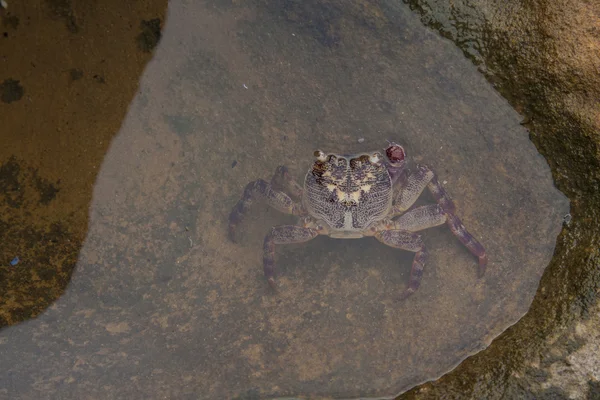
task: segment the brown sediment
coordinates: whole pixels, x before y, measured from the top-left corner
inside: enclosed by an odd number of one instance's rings
[[[139,76],[152,54],[138,49],[136,39],[140,32],[140,20],[164,20],[166,2],[157,0],[140,4],[113,2],[93,3],[50,0],[43,2],[13,4],[7,9],[0,9],[0,25],[5,32],[0,49],[3,77],[9,77],[0,84],[0,143],[0,285],[0,327],[13,324],[36,316],[60,296],[69,281],[87,230],[88,210],[96,177],[112,138],[119,130],[120,124],[137,89]],[[21,259],[17,265],[10,265],[10,261],[17,256]]]

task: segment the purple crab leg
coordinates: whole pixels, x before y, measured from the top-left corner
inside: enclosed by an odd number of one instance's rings
[[[264,250],[263,260],[264,264],[264,273],[269,285],[276,290],[275,275],[275,244],[286,244],[306,242],[314,238],[318,235],[318,231],[315,229],[292,225],[274,226],[265,238],[263,250]]]
[[[455,214],[455,206],[447,192],[439,182],[434,174],[428,185],[428,189],[441,207],[447,217],[446,222],[452,232],[470,252],[478,258],[479,262],[479,269],[478,274],[480,278],[485,272],[487,266],[488,260],[484,247],[468,232],[460,220]]]
[[[273,189],[291,194],[294,198],[301,198],[303,190],[301,186],[292,178],[287,167],[280,164],[277,168],[271,180],[271,185]]]
[[[447,220],[446,222],[452,232],[471,253],[479,258],[479,269],[478,273],[479,277],[484,275],[488,261],[484,248],[466,229],[458,217],[447,212]]]
[[[415,232],[446,223],[452,232],[470,252],[478,258],[479,262],[479,276],[482,276],[485,271],[487,263],[487,256],[483,247],[466,229],[458,217],[450,212],[445,210],[440,204],[428,205],[415,208],[405,213],[393,221],[393,228],[398,229]]]
[[[443,186],[439,182],[435,174],[432,172],[433,175],[427,186],[430,192],[435,199],[438,204],[442,207],[445,212],[450,213],[455,213],[455,206],[453,202]]]
[[[245,215],[251,206],[254,200],[259,199],[263,199],[272,207],[286,214],[301,215],[305,213],[300,203],[295,202],[286,194],[280,191],[273,189],[272,185],[261,179],[251,182],[246,186],[242,197],[234,207],[231,212],[229,218],[229,236],[231,240],[235,242],[235,235],[237,227],[243,220]]]
[[[384,230],[376,233],[375,236],[379,241],[391,247],[414,252],[415,254],[412,264],[408,286],[400,298],[404,299],[408,297],[416,291],[420,285],[422,277],[427,254],[424,244],[420,235],[415,233],[401,230]]]

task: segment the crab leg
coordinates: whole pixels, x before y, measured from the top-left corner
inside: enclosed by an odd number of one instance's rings
[[[402,214],[412,206],[419,197],[425,188],[427,187],[440,206],[445,210],[450,212],[454,212],[454,205],[451,199],[443,187],[439,183],[434,173],[427,166],[419,165],[414,172],[407,177],[402,189],[398,194],[395,200],[392,215]]]
[[[444,211],[448,213],[455,213],[455,206],[453,202],[448,194],[444,188],[439,182],[435,174],[431,172],[433,175],[427,186],[430,192],[435,199],[437,203],[441,206]]]
[[[414,208],[393,221],[393,228],[398,229],[415,232],[446,223],[452,232],[471,253],[479,258],[479,276],[484,274],[487,263],[487,256],[483,247],[466,229],[458,217],[450,212],[445,210],[438,204]]]
[[[415,252],[409,279],[408,287],[401,296],[401,299],[405,299],[416,291],[420,284],[423,273],[427,253],[423,242],[420,235],[415,233],[402,230],[384,230],[376,233],[375,236],[379,241],[391,247],[409,251]]]
[[[277,167],[277,168],[271,180],[271,185],[273,189],[280,191],[289,193],[296,198],[301,198],[303,190],[301,186],[290,176],[288,168],[285,166],[281,165]]]
[[[450,213],[447,213],[447,218],[446,222],[452,232],[471,253],[479,258],[479,269],[478,273],[480,277],[485,273],[488,260],[484,248],[466,229],[458,217]]]
[[[284,213],[296,215],[300,215],[304,214],[303,208],[300,204],[295,202],[286,194],[280,191],[273,189],[272,185],[261,179],[251,182],[247,185],[241,198],[231,212],[229,218],[229,236],[231,240],[235,242],[235,232],[237,227],[241,222],[255,199],[263,199],[272,207]]]
[[[263,257],[264,267],[264,273],[267,280],[271,287],[276,288],[275,279],[275,244],[286,244],[306,242],[314,238],[318,235],[318,231],[315,229],[292,225],[282,225],[273,227],[269,233],[265,238],[264,243],[264,253]]]

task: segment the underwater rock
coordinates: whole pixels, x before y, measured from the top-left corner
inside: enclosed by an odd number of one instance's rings
[[[89,231],[76,271],[65,295],[39,318],[0,332],[8,372],[0,380],[10,396],[42,398],[68,384],[64,399],[84,396],[217,398],[291,396],[358,397],[391,396],[446,373],[471,354],[481,350],[528,310],[569,208],[567,199],[554,187],[548,165],[533,146],[519,116],[453,44],[430,31],[404,5],[365,9],[366,19],[346,16],[333,6],[321,13],[320,4],[280,9],[272,2],[218,8],[172,2],[163,34],[122,127],[106,157],[95,188]],[[273,295],[262,277],[262,239],[271,225],[289,223],[287,218],[256,206],[245,224],[242,242],[234,245],[227,240],[227,215],[249,180],[269,176],[278,164],[286,164],[297,178],[309,169],[314,148],[347,153],[361,149],[354,137],[386,147],[386,138],[403,144],[414,161],[431,166],[455,202],[462,221],[486,248],[490,264],[483,278],[477,279],[477,263],[444,226],[422,233],[430,253],[419,292],[401,303],[395,300],[406,286],[413,254],[386,247],[372,239],[348,240],[318,239],[304,245],[277,248],[280,291]],[[173,118],[188,121],[185,132],[179,132]],[[316,15],[330,16],[324,20],[304,23]],[[235,159],[245,168],[230,168]]]

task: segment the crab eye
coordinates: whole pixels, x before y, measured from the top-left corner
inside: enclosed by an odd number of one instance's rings
[[[314,153],[314,155],[317,159],[319,161],[323,162],[327,160],[325,153],[320,150],[316,150]]]
[[[390,162],[395,163],[399,163],[403,161],[404,161],[405,155],[404,149],[401,146],[394,143],[391,143],[389,147],[387,147],[386,151],[386,155]]]
[[[369,158],[369,161],[374,164],[379,164],[381,160],[381,154],[377,153],[373,153]]]

